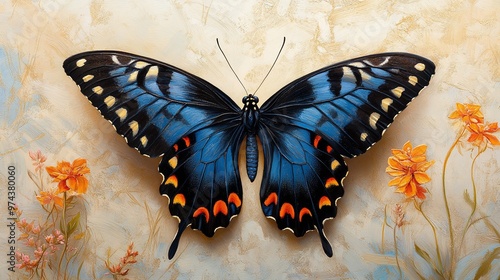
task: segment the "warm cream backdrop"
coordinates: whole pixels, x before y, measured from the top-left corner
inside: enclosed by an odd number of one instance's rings
[[[456,102],[481,104],[486,120],[500,121],[499,13],[500,5],[496,0],[472,1],[357,1],[353,0],[327,1],[190,1],[150,0],[137,2],[89,0],[78,1],[41,0],[37,1],[0,1],[0,169],[2,222],[6,205],[7,166],[14,165],[18,171],[16,203],[24,210],[23,217],[34,220],[45,217],[33,193],[38,189],[26,174],[32,167],[28,152],[40,150],[48,157],[46,165],[55,165],[57,161],[85,158],[91,171],[89,190],[84,196],[86,203],[87,246],[81,278],[111,278],[104,264],[109,253],[111,261],[118,262],[130,241],[139,253],[138,263],[132,265],[129,273],[130,279],[195,278],[309,278],[367,279],[398,278],[395,264],[392,229],[385,227],[385,257],[381,252],[384,209],[387,205],[388,224],[392,225],[391,210],[397,202],[405,205],[407,224],[397,232],[402,271],[406,277],[437,278],[436,274],[415,251],[414,242],[436,259],[434,236],[430,226],[403,197],[386,184],[391,178],[384,172],[392,148],[400,148],[407,140],[428,146],[427,157],[437,162],[428,172],[433,181],[426,185],[430,192],[424,209],[436,228],[445,272],[452,267],[456,278],[472,278],[488,254],[499,250],[499,238],[480,220],[469,231],[454,264],[450,266],[449,229],[444,206],[441,180],[443,161],[459,130],[448,118]],[[429,87],[399,116],[380,142],[365,155],[348,161],[350,172],[345,182],[346,195],[339,203],[338,217],[327,223],[325,231],[335,251],[332,259],[325,257],[316,232],[297,239],[289,232],[280,232],[273,221],[264,219],[259,203],[260,176],[253,184],[242,174],[245,194],[243,210],[227,229],[221,230],[211,239],[189,229],[184,233],[176,257],[171,262],[166,257],[168,248],[177,228],[177,220],[171,217],[166,206],[167,199],[157,194],[161,176],[156,172],[158,160],[142,157],[126,143],[86,100],[62,68],[63,59],[78,52],[101,49],[116,49],[152,57],[180,67],[213,83],[235,100],[241,100],[244,92],[225,62],[214,40],[218,38],[234,68],[250,93],[255,90],[272,63],[284,37],[288,38],[282,55],[258,94],[262,101],[293,79],[334,62],[371,53],[394,51],[407,51],[425,56],[435,62],[437,71]],[[500,226],[499,210],[500,150],[490,149],[477,158],[475,170],[479,210],[497,230]],[[459,236],[471,211],[462,198],[464,191],[471,188],[470,168],[473,154],[465,144],[462,155],[455,149],[450,158],[446,181],[455,234]],[[500,274],[500,263],[492,261],[488,277],[497,278]],[[2,255],[6,252],[6,226],[0,227]],[[22,278],[22,271],[8,274],[11,279]],[[5,261],[2,257],[0,275],[6,273]],[[70,267],[73,274],[79,267]]]

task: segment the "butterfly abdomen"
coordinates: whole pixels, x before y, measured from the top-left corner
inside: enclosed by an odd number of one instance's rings
[[[250,134],[247,134],[246,147],[246,164],[247,174],[250,180],[253,182],[255,178],[257,173],[258,161],[258,147],[256,139],[256,135],[252,133],[248,133]]]

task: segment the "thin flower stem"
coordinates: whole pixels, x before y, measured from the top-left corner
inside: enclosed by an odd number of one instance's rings
[[[38,171],[39,175],[39,177],[38,175],[40,181],[39,190],[40,192],[43,188],[43,183],[42,176],[42,172],[41,167]]]
[[[446,184],[445,180],[446,176],[446,170],[448,161],[452,152],[459,142],[465,132],[465,125],[461,130],[456,139],[451,146],[447,153],[443,163],[442,185],[442,189],[444,198],[445,207],[447,215],[450,239],[450,252],[451,266],[450,273],[449,278],[453,270],[455,260],[454,247],[454,238],[451,214],[446,192]],[[431,225],[434,231],[435,231],[434,227],[435,226]],[[437,237],[436,239],[436,245],[437,243]],[[440,263],[441,261],[440,257],[439,259]],[[435,236],[437,234],[434,232]]]
[[[393,239],[394,243],[395,257],[396,263],[398,270],[399,274],[399,278],[402,279],[402,271],[399,262],[398,251],[397,240],[396,231],[398,227],[396,226],[398,225],[394,225],[393,232]]]
[[[441,257],[439,245],[437,235],[436,229],[434,225],[430,220],[428,216],[423,212],[422,206],[423,202],[419,204],[418,203],[414,198],[414,205],[418,212],[419,211],[426,220],[431,227],[433,232],[436,250],[436,253],[439,267],[438,267],[440,275],[444,278],[443,269],[442,257]]]
[[[464,242],[465,237],[468,230],[472,224],[472,219],[477,209],[477,191],[475,182],[474,171],[475,164],[477,159],[482,152],[478,151],[477,155],[473,158],[472,165],[471,163],[470,173],[472,184],[472,210],[465,225],[464,230],[463,230],[461,239],[460,248],[461,249]]]
[[[384,209],[384,221],[382,226],[381,239],[381,251],[383,255],[385,251],[385,241],[384,243],[385,237],[385,228],[387,221],[387,204]]]
[[[61,254],[58,265],[58,272],[57,274],[59,278],[62,262],[67,249],[68,238],[67,233],[66,219],[67,197],[67,192],[64,192],[63,195],[63,200],[62,215],[61,220],[62,218],[61,225],[65,226],[64,227],[64,231],[61,227],[61,230],[63,230],[64,238],[64,247],[61,253]]]

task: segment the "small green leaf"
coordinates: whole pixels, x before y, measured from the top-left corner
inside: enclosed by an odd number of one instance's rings
[[[491,269],[491,265],[494,260],[496,259],[500,259],[500,247],[499,247],[484,256],[484,260],[479,267],[474,277],[475,280],[487,275]]]
[[[66,236],[66,228],[64,224],[63,225],[63,221],[62,219],[58,222],[60,223],[59,225],[60,231],[61,229],[62,234]]]
[[[464,192],[464,199],[467,204],[472,207],[474,207],[474,204],[470,196],[470,195],[466,189]]]
[[[81,213],[77,213],[68,223],[67,228],[67,238],[76,230],[79,224],[80,214]]]
[[[430,256],[425,250],[421,248],[415,243],[414,242],[415,250],[419,256],[423,258],[433,269],[436,274],[441,275],[443,274],[437,269],[437,268],[435,264]]]
[[[426,251],[421,248],[415,243],[415,245],[414,243],[415,249],[418,255],[422,257],[425,261],[432,265],[432,260],[430,256]]]

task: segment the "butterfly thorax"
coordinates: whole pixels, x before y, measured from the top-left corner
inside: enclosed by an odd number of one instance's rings
[[[247,132],[248,133],[255,134],[258,126],[260,112],[258,107],[257,104],[259,101],[258,97],[251,94],[250,94],[242,98],[244,105],[242,112],[243,112],[243,116],[242,120]]]
[[[258,147],[256,139],[256,134],[259,122],[260,115],[259,117],[260,112],[257,104],[259,100],[258,97],[250,94],[242,98],[244,105],[242,112],[243,112],[242,122],[246,130],[247,137],[246,142],[246,158],[247,174],[250,180],[253,182],[255,178],[257,173],[258,161]]]

